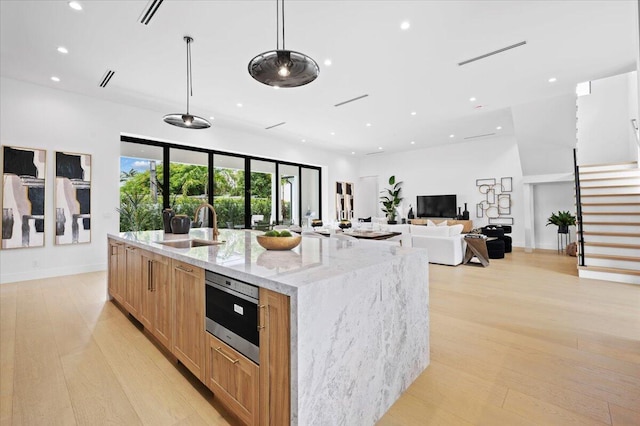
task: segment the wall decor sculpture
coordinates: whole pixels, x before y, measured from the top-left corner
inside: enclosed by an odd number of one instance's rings
[[[38,149],[3,146],[3,185],[2,208],[2,249],[7,249],[44,246],[45,200],[46,151]]]
[[[484,195],[484,199],[476,204],[476,217],[479,218],[487,217],[489,224],[498,225],[513,225],[513,217],[511,217],[511,207],[512,177],[503,177],[498,181],[494,178],[476,179],[476,185],[480,193]]]
[[[336,220],[349,220],[353,219],[353,208],[354,204],[353,191],[353,183],[345,182],[336,182]]]
[[[86,243],[91,242],[91,155],[62,152],[55,152],[56,161],[55,168],[56,172],[55,187],[55,245],[70,244]]]

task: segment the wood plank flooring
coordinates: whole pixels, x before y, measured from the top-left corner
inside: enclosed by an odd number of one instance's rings
[[[519,250],[491,263],[488,267],[430,265],[431,365],[377,424],[381,426],[442,425],[640,425],[640,286],[577,278],[575,259],[549,252],[525,253]],[[210,392],[187,371],[160,351],[106,296],[106,274],[102,272],[0,285],[0,425],[237,425],[237,421],[217,403]]]

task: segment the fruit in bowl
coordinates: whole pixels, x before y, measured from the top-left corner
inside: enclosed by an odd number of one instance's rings
[[[258,243],[264,248],[268,250],[289,250],[294,248],[300,244],[301,239],[301,235],[293,234],[287,230],[278,231],[276,230],[266,231],[263,235],[256,236]]]

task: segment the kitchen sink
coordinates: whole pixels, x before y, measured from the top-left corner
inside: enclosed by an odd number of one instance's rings
[[[157,243],[161,244],[176,248],[189,248],[207,246],[215,245],[219,245],[224,243],[224,241],[218,241],[198,239],[189,239],[185,240],[176,240],[160,241]]]

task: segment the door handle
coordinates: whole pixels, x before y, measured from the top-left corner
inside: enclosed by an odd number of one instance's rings
[[[217,347],[215,350],[226,359],[233,364],[237,364],[239,361],[239,359],[235,359],[235,360],[224,353],[221,349],[221,347]]]
[[[262,311],[265,307],[265,305],[258,305],[258,311],[259,309],[258,316],[258,323],[257,330],[259,331],[265,328],[263,318],[261,314]]]

